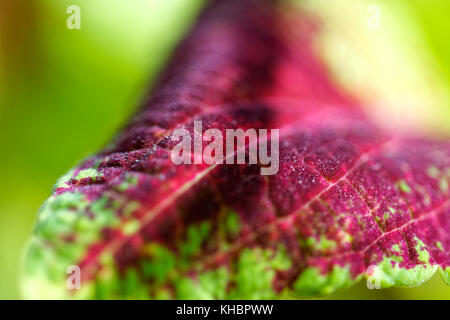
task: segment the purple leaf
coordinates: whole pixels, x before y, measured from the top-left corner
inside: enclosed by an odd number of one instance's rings
[[[273,299],[285,290],[299,296],[326,294],[354,283],[364,276],[380,287],[417,285],[430,278],[438,268],[448,283],[450,270],[450,211],[449,194],[450,172],[450,144],[448,140],[434,141],[424,138],[405,137],[381,130],[364,115],[357,101],[333,84],[327,71],[310,46],[319,23],[304,14],[275,5],[270,1],[214,1],[202,15],[191,33],[177,49],[170,64],[142,107],[109,147],[86,160],[59,180],[41,210],[27,256],[23,290],[27,297],[223,299]],[[174,164],[171,159],[172,134],[175,129],[185,129],[192,135],[195,120],[202,120],[203,129],[280,129],[279,170],[275,175],[260,175],[262,164]],[[67,289],[67,267],[77,265],[81,272],[81,290]]]

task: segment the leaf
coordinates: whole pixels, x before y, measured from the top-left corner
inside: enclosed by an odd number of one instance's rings
[[[258,299],[275,298],[285,290],[299,296],[326,294],[354,283],[365,276],[381,287],[419,285],[440,269],[444,279],[449,283],[450,221],[449,185],[450,181],[450,144],[448,140],[433,141],[423,138],[406,137],[381,130],[365,116],[354,99],[337,88],[310,46],[318,25],[311,17],[273,5],[272,1],[217,1],[202,14],[197,25],[175,53],[167,69],[141,109],[106,150],[89,158],[58,181],[51,196],[42,206],[26,258],[23,286],[24,295],[29,298]],[[280,128],[280,166],[277,175],[260,176],[261,165],[175,165],[170,159],[173,129],[186,128],[192,135],[194,120],[202,120],[203,129],[252,128]],[[80,266],[82,281],[80,290],[68,290],[66,269],[72,265]]]

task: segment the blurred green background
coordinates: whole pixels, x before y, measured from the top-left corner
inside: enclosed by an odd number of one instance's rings
[[[102,147],[136,107],[142,94],[163,66],[171,51],[195,19],[204,1],[199,0],[0,0],[0,151],[0,167],[3,173],[3,182],[0,186],[0,299],[20,299],[18,286],[21,254],[32,229],[37,210],[48,195],[55,180],[83,158]],[[419,80],[411,88],[432,77],[432,87],[414,91],[403,88],[414,102],[427,98],[426,111],[413,109],[407,103],[397,109],[391,106],[385,112],[419,114],[412,122],[419,127],[437,134],[449,131],[450,117],[448,95],[450,84],[450,44],[447,37],[450,32],[450,2],[443,0],[397,0],[394,7],[387,0],[368,2],[378,4],[382,9],[383,28],[375,44],[368,35],[368,46],[375,46],[391,57],[397,54],[395,46],[385,40],[384,34],[391,34],[391,30],[384,26],[392,22],[411,40],[407,43],[399,40],[396,45],[410,56],[408,68],[418,67],[412,78]],[[415,298],[450,299],[450,291],[437,276],[421,287],[410,289],[368,290],[364,282],[352,289],[336,293],[330,298],[383,298],[388,299]],[[350,23],[366,16],[364,9],[356,13],[351,1],[329,0],[311,9],[337,17],[343,17]],[[67,7],[74,4],[81,7],[81,30],[70,30],[66,27]],[[377,96],[392,100],[392,93],[386,93],[375,84],[369,84]],[[364,76],[378,77],[368,63],[356,69],[365,71]],[[358,78],[356,74],[352,79],[336,76],[345,85]],[[328,32],[347,33],[331,24]],[[324,37],[327,45],[335,46],[334,42]],[[393,73],[388,63],[383,67]],[[416,118],[427,121],[415,123]],[[365,37],[365,30],[357,37]],[[390,76],[382,73],[379,78]],[[432,88],[439,88],[437,94]]]

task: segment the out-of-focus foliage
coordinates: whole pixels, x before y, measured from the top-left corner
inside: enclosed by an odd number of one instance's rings
[[[389,128],[425,131],[436,135],[442,132],[450,133],[450,120],[449,61],[450,51],[448,41],[444,40],[450,28],[441,12],[449,12],[450,6],[448,2],[439,0],[426,1],[420,0],[407,1],[371,0],[350,1],[342,0],[307,0],[297,2],[318,16],[321,21],[321,35],[316,40],[316,51],[324,57],[336,78],[346,90],[354,92],[363,100],[367,111],[379,119],[381,124]]]
[[[164,63],[171,49],[185,32],[201,6],[203,0],[172,0],[168,1],[150,0],[32,0],[0,0],[0,137],[1,153],[0,164],[4,178],[0,188],[0,298],[19,298],[18,281],[21,253],[35,218],[38,207],[49,194],[51,184],[77,161],[100,148],[124,121],[138,103],[144,89]],[[392,5],[386,0],[373,0],[381,9],[382,29],[388,35],[390,22],[409,40],[395,40],[404,53],[414,49],[413,58],[395,60],[396,64],[419,63],[419,71],[412,73],[412,83],[419,83],[424,69],[444,94],[448,96],[450,81],[450,45],[447,39],[450,27],[450,21],[446,16],[450,9],[450,3],[445,0],[401,0]],[[450,298],[450,290],[436,277],[419,288],[409,289],[367,290],[364,282],[352,289],[334,294],[330,298]],[[445,129],[450,117],[450,105],[438,95],[430,94],[438,100],[431,102],[424,108],[407,108],[394,104],[384,111],[395,113],[397,109],[417,115],[413,119],[429,118],[424,125]],[[359,20],[366,18],[366,7],[359,5],[361,12],[350,8],[359,0],[347,1],[321,1],[331,16],[345,18],[350,25],[353,18]],[[66,7],[75,3],[81,7],[81,30],[69,30],[66,26]],[[385,56],[375,55],[374,60],[396,55],[388,50]],[[377,77],[376,71],[366,66],[369,76]],[[411,100],[415,100],[415,92],[411,92]],[[375,44],[366,39],[370,48]],[[435,116],[429,117],[422,113],[427,112]],[[379,62],[388,70],[390,66]]]

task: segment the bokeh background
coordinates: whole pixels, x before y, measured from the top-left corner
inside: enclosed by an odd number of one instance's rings
[[[19,299],[20,260],[40,205],[47,197],[55,180],[83,158],[102,147],[138,105],[141,96],[155,78],[177,43],[187,31],[204,4],[203,0],[0,0],[0,167],[2,179],[0,186],[0,299]],[[410,130],[441,136],[450,135],[450,42],[447,37],[450,32],[450,2],[446,0],[297,0],[296,4],[324,19],[323,31],[315,44],[318,53],[328,62],[336,82],[360,95],[369,111],[384,125],[392,127],[401,125]],[[419,288],[396,288],[385,290],[368,290],[364,282],[353,288],[338,292],[328,298],[381,299],[450,299],[450,290],[437,275]],[[66,26],[68,5],[78,5],[81,9],[81,30],[69,30]],[[381,28],[374,30],[367,28],[368,5],[377,5],[380,9]]]

